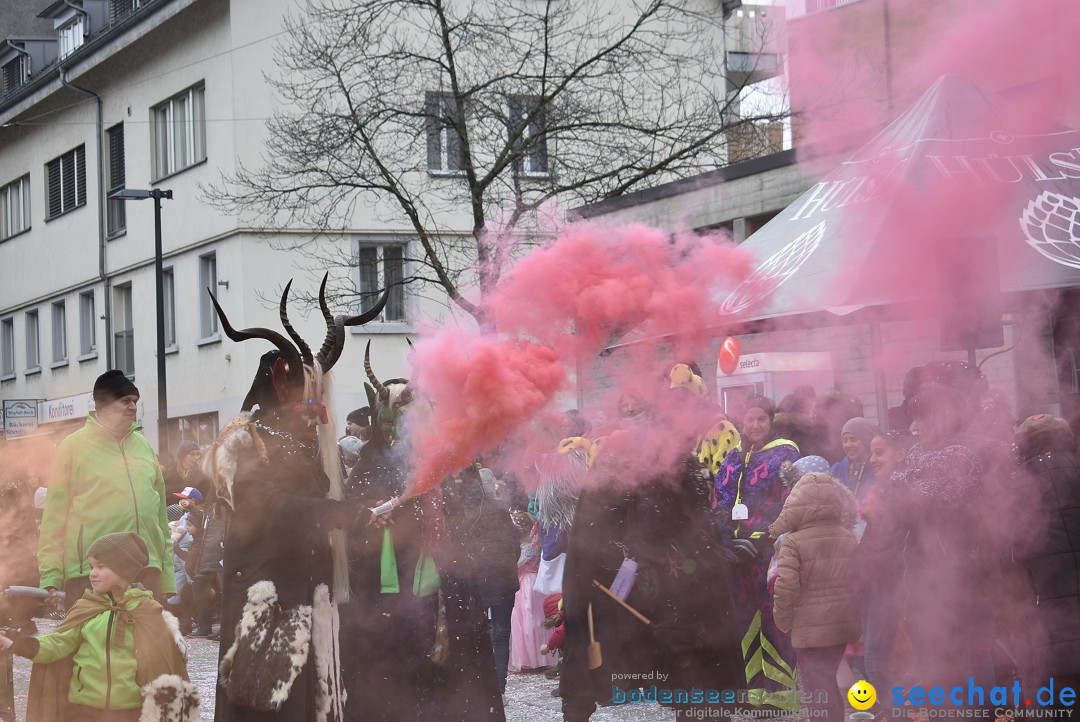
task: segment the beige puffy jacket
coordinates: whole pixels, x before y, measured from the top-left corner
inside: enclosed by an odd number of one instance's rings
[[[778,572],[774,589],[774,620],[780,630],[790,631],[794,648],[824,647],[858,641],[861,627],[858,610],[849,579],[849,567],[857,542],[850,528],[855,518],[856,508],[851,492],[826,473],[811,473],[802,477],[791,490],[777,519],[768,529],[774,539],[785,533],[778,554]]]

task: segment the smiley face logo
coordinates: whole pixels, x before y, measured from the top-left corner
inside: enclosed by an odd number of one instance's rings
[[[876,691],[874,687],[864,680],[860,680],[851,687],[848,692],[848,700],[852,707],[857,710],[866,710],[870,708],[876,700]]]

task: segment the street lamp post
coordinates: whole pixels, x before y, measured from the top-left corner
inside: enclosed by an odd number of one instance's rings
[[[109,194],[108,198],[118,200],[144,200],[150,198],[154,200],[155,234],[156,315],[157,319],[157,370],[159,455],[164,456],[168,450],[168,423],[165,353],[165,322],[161,218],[161,200],[174,198],[171,190],[158,189],[146,190],[125,188]]]

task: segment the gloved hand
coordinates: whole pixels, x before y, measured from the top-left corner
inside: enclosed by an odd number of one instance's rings
[[[751,541],[747,539],[734,539],[732,542],[732,549],[736,556],[737,562],[746,563],[753,561],[759,556],[759,552],[755,544]]]

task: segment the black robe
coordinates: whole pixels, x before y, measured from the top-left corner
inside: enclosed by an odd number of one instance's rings
[[[237,624],[242,616],[250,586],[266,580],[274,584],[280,606],[312,605],[316,586],[331,583],[332,565],[329,538],[330,529],[345,525],[355,517],[355,505],[326,499],[330,484],[318,463],[316,444],[297,442],[287,435],[260,425],[257,431],[266,448],[269,464],[263,464],[253,450],[240,457],[232,489],[234,512],[230,515],[224,545],[224,577],[222,595],[220,656],[224,656],[234,642]],[[262,712],[230,702],[226,689],[217,687],[215,722],[247,722],[262,721],[314,722],[317,708],[315,662],[313,651],[291,688],[288,699],[277,712]]]
[[[374,525],[359,525],[349,530],[348,539],[351,600],[340,607],[343,682],[347,692],[346,717],[376,722],[406,720],[441,719],[438,715],[442,671],[430,656],[435,645],[439,594],[414,595],[414,575],[425,546],[425,504],[419,499],[408,500],[390,514],[394,524],[389,526],[395,562],[387,571],[396,570],[398,593],[383,592],[382,564],[385,530]],[[375,438],[365,446],[346,484],[346,498],[369,508],[405,492],[408,453],[403,442],[390,446]]]
[[[729,580],[732,560],[709,523],[706,497],[698,492],[693,466],[688,463],[631,490],[612,484],[584,491],[579,500],[570,536],[563,587],[566,633],[560,686],[565,720],[572,722],[588,719],[597,701],[603,703],[639,687],[662,696],[664,691],[727,690],[736,695],[745,685]],[[647,626],[591,585],[593,578],[609,588],[625,558],[623,550],[639,564],[636,581],[626,601],[652,621]],[[588,670],[587,649],[589,642],[587,610],[592,604],[595,636],[601,648],[603,664],[598,670]],[[618,675],[654,675],[635,680]],[[699,704],[698,708],[723,706]]]

